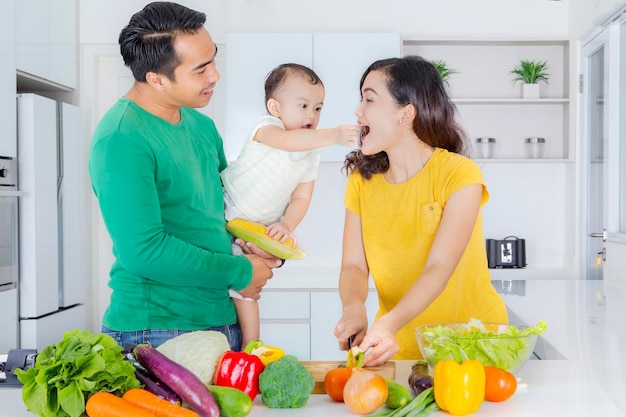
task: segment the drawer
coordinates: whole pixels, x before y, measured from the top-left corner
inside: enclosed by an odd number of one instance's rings
[[[286,354],[295,356],[300,360],[310,360],[310,325],[307,323],[267,323],[261,322],[260,329],[260,337],[265,344],[279,347],[284,350]]]
[[[279,292],[263,291],[259,303],[260,320],[267,319],[304,319],[308,320],[310,317],[310,292],[299,292],[283,291]]]

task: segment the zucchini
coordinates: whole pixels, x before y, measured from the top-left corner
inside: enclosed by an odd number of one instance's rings
[[[136,359],[144,368],[175,393],[190,407],[202,417],[219,417],[219,408],[213,396],[207,387],[198,377],[186,368],[170,359],[157,350],[146,344],[139,344],[134,348],[133,352]]]
[[[245,417],[251,412],[253,403],[250,397],[244,392],[235,388],[225,386],[207,385],[218,405],[221,417]]]
[[[386,406],[392,409],[396,409],[401,407],[407,404],[411,399],[409,390],[403,385],[389,378],[384,378],[387,384],[388,390],[388,394],[387,399],[385,403]]]

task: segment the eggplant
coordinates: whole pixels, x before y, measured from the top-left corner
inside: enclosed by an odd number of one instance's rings
[[[181,405],[181,398],[169,388],[143,368],[135,368],[135,375],[142,385],[144,389],[156,395],[161,398],[166,400],[173,404]]]
[[[175,393],[190,407],[202,417],[219,417],[219,406],[208,388],[197,376],[187,369],[147,344],[140,344],[135,347],[133,351],[135,357],[138,363]]]
[[[429,374],[428,365],[425,361],[419,360],[414,362],[411,368],[411,373],[409,374],[408,383],[409,387],[414,394],[417,395],[429,388],[433,387],[433,378]]]

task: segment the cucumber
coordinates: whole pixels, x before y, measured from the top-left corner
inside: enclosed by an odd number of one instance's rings
[[[219,408],[213,396],[204,383],[194,374],[190,371],[147,344],[139,344],[134,348],[133,353],[138,363],[144,367],[145,369],[179,396],[190,408],[198,413],[202,417],[219,417]]]
[[[245,417],[251,412],[253,403],[250,397],[242,391],[238,389],[230,387],[213,385],[207,385],[208,388],[217,402],[221,417]]]
[[[411,399],[409,390],[403,385],[389,378],[384,378],[387,384],[388,390],[388,396],[385,405],[392,409],[396,409],[401,407],[407,404]]]

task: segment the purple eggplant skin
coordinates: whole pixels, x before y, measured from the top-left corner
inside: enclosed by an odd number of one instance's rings
[[[409,374],[408,383],[410,389],[415,395],[419,395],[423,391],[433,386],[433,378],[429,375],[428,368],[428,364],[424,361],[417,360],[412,366],[411,373]]]
[[[170,389],[164,384],[158,380],[146,370],[139,368],[135,368],[135,374],[137,378],[143,386],[144,389],[156,395],[161,398],[166,400],[173,404],[181,406],[181,400],[179,396]]]
[[[206,385],[194,374],[186,368],[170,359],[154,348],[146,344],[140,344],[135,347],[133,352],[136,359],[146,370],[169,388],[175,393],[190,407],[202,417],[219,417],[219,408],[213,396]]]

